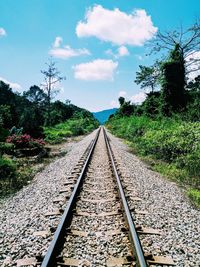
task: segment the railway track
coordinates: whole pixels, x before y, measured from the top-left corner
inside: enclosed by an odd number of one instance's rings
[[[104,128],[100,128],[96,136],[79,162],[71,177],[66,180],[65,184],[68,188],[61,190],[60,195],[55,202],[59,208],[59,203],[68,197],[65,209],[57,213],[63,212],[60,222],[54,234],[53,239],[45,256],[40,262],[38,261],[34,264],[42,267],[65,266],[106,266],[110,267],[119,266],[138,266],[145,267],[155,264],[172,266],[174,264],[171,258],[148,255],[144,255],[139,236],[141,234],[152,234],[151,230],[135,226],[133,218],[133,210],[129,208],[126,195],[126,191],[123,187],[123,181],[108,138]],[[50,216],[57,215],[52,212],[46,215]],[[69,186],[72,191],[69,198]],[[22,262],[22,266],[29,265]]]

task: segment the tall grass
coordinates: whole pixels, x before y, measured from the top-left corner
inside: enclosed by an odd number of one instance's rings
[[[156,160],[162,161],[163,163],[156,167],[169,176],[173,176],[181,182],[197,187],[200,187],[200,122],[186,122],[179,120],[165,118],[154,120],[144,116],[138,117],[134,116],[128,117],[120,117],[116,116],[107,122],[107,126],[111,131],[112,133],[129,141],[133,149],[142,156],[149,157]]]

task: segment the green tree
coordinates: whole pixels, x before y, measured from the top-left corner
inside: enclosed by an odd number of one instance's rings
[[[172,51],[176,48],[179,55],[179,60],[181,61],[185,68],[185,74],[187,77],[189,73],[199,70],[200,66],[200,58],[195,55],[200,49],[200,21],[198,18],[197,22],[192,25],[192,26],[185,30],[184,30],[181,25],[180,29],[174,30],[173,31],[159,32],[154,40],[152,40],[150,44],[152,48],[151,52],[157,54],[158,52],[166,50],[167,51]],[[183,79],[186,80],[186,78]]]
[[[125,98],[123,97],[119,97],[118,100],[121,107],[125,102]]]
[[[157,86],[159,78],[160,73],[159,71],[158,64],[153,65],[155,66],[148,67],[140,65],[139,64],[140,71],[136,72],[136,78],[134,82],[137,84],[140,84],[142,89],[145,88],[150,88],[153,93],[154,91],[156,86]]]
[[[160,91],[156,91],[154,92],[147,93],[147,97],[140,107],[143,115],[144,114],[147,115],[149,117],[155,117],[159,115],[162,104],[161,92]]]
[[[188,90],[186,92],[188,101],[186,118],[193,121],[200,121],[200,75],[193,80],[189,82],[186,89]]]
[[[125,98],[123,97],[119,97],[119,100],[118,98],[120,105],[120,107],[117,113],[118,114],[122,115],[123,116],[129,116],[133,114],[135,110],[135,107],[132,103],[131,105],[131,101],[125,101]]]
[[[29,90],[23,93],[23,96],[31,102],[35,104],[35,105],[39,107],[44,106],[44,104],[47,100],[47,96],[41,88],[35,85],[34,85],[32,86],[31,86]]]
[[[170,116],[174,112],[179,112],[184,110],[186,106],[185,82],[185,67],[182,55],[180,52],[180,48],[179,44],[176,44],[174,49],[170,52],[169,60],[164,63],[163,64],[162,68],[163,74],[162,89],[162,93],[164,102],[162,108],[164,115]]]

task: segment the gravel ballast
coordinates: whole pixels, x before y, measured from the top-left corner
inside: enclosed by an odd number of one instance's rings
[[[199,227],[200,211],[193,206],[178,186],[150,169],[140,160],[134,155],[129,152],[129,147],[119,139],[109,134],[112,148],[117,160],[120,164],[119,167],[125,182],[131,190],[129,194],[135,197],[141,198],[141,201],[129,200],[129,204],[137,209],[148,211],[147,215],[134,215],[137,225],[141,225],[145,227],[151,227],[161,231],[161,235],[142,235],[141,240],[145,247],[145,252],[151,252],[155,255],[162,255],[171,256],[178,267],[200,266],[200,231]],[[50,218],[44,215],[49,211],[54,210],[56,205],[52,202],[58,195],[58,191],[63,188],[63,183],[70,174],[96,133],[94,132],[77,143],[68,143],[67,148],[68,152],[66,156],[55,161],[49,165],[41,172],[37,174],[32,182],[12,197],[0,204],[0,266],[15,266],[14,262],[19,259],[26,257],[30,258],[38,254],[43,255],[47,249],[52,238],[52,235],[46,238],[32,234],[37,231],[49,231],[50,227],[55,227],[61,217],[54,217]]]
[[[166,178],[151,170],[136,156],[129,152],[130,150],[127,145],[122,142],[119,138],[113,137],[113,135],[109,134],[113,151],[117,160],[120,164],[120,170],[122,174],[132,191],[128,194],[141,198],[141,201],[129,201],[131,206],[135,207],[136,209],[148,211],[148,215],[136,215],[135,217],[137,225],[141,225],[145,227],[151,227],[160,230],[161,235],[141,235],[142,244],[144,244],[145,252],[151,252],[155,255],[162,255],[171,256],[178,267],[200,266],[200,211],[192,205],[182,189],[178,187],[175,183],[170,181]]]
[[[51,240],[51,234],[49,238],[45,238],[40,236],[34,236],[34,232],[39,231],[46,231],[55,226],[59,222],[59,217],[51,218],[45,216],[46,212],[55,210],[55,203],[52,202],[58,195],[59,190],[63,188],[63,183],[70,174],[80,158],[83,154],[90,143],[95,136],[96,132],[96,131],[90,134],[77,143],[68,143],[65,148],[68,152],[67,155],[51,163],[41,172],[36,175],[31,183],[16,194],[3,202],[0,206],[0,266],[15,266],[16,260],[26,257],[29,258],[39,254],[42,256],[47,249]]]

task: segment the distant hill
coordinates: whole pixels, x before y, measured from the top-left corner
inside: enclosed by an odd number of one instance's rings
[[[112,108],[114,109],[110,109],[97,112],[93,112],[94,117],[102,124],[103,124],[108,120],[109,116],[113,114],[119,109],[116,108]]]

